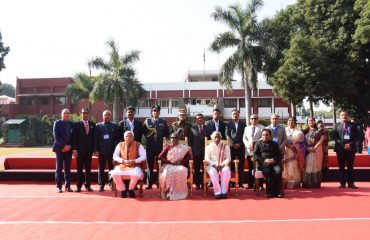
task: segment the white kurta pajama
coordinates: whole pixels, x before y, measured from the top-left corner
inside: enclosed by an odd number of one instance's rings
[[[228,165],[231,161],[230,148],[228,145],[224,144],[224,153],[220,154],[222,143],[220,143],[217,145],[213,142],[207,146],[205,152],[205,160],[208,165],[206,168],[206,170],[210,177],[212,182],[215,195],[223,194],[227,194],[228,189],[228,185],[231,177],[231,171]],[[219,165],[219,164],[223,165],[222,171],[219,171],[211,165]],[[219,181],[221,178],[221,186]],[[222,159],[219,159],[221,155]]]
[[[112,177],[114,182],[115,182],[118,191],[124,191],[125,187],[123,183],[123,179],[130,179],[129,190],[133,190],[135,187],[138,181],[142,175],[143,174],[141,168],[136,166],[134,168],[130,168],[126,170],[121,170],[120,166],[118,164],[114,169],[109,172],[109,173]],[[144,161],[146,161],[146,152],[143,146],[140,144],[138,151],[139,151],[139,157],[135,159],[128,159],[130,160],[134,160],[136,164],[138,164]],[[119,143],[116,147],[116,148],[113,155],[113,161],[120,163],[121,163],[125,160],[121,158],[121,143]]]

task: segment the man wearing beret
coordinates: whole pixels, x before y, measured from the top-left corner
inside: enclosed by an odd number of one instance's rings
[[[189,133],[192,125],[188,122],[186,120],[186,113],[185,109],[181,108],[178,111],[178,121],[172,123],[171,129],[171,133],[179,133],[180,137],[180,140],[185,140],[186,137],[189,137]]]
[[[154,164],[155,159],[157,159],[163,148],[163,138],[169,138],[169,129],[167,123],[163,118],[159,118],[160,112],[160,105],[153,105],[151,113],[151,118],[147,118],[144,122],[143,127],[143,133],[146,138],[147,144],[146,152],[147,158],[147,170],[148,168],[147,177],[147,189],[151,189],[154,182],[153,170]]]

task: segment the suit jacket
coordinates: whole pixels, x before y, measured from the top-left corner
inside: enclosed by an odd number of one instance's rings
[[[219,127],[218,132],[220,132],[222,136],[222,139],[227,139],[226,136],[226,123],[221,120],[219,120]],[[205,123],[205,125],[209,126],[208,127],[210,132],[207,134],[211,135],[214,131],[216,131],[215,121],[214,120],[210,120]]]
[[[62,119],[55,121],[53,127],[53,134],[54,138],[53,151],[56,152],[61,152],[61,151],[65,146],[66,145],[72,145],[73,125],[74,125],[72,121],[64,121]]]
[[[255,126],[254,135],[253,134],[253,125],[250,125],[245,128],[243,136],[243,140],[246,150],[246,155],[248,156],[252,156],[253,154],[253,144],[254,144],[259,140],[261,139],[262,135],[262,130],[266,127],[262,126],[264,125],[258,124]]]
[[[201,136],[198,125],[195,125],[191,127],[189,133],[189,145],[192,149],[193,156],[204,156],[205,144],[205,138],[206,136],[209,140],[210,139],[210,135],[209,134],[210,130],[209,130],[207,125],[203,125],[203,135]]]
[[[265,143],[263,140],[259,140],[255,145],[255,147],[253,157],[255,159],[258,161],[258,169],[262,169],[265,160],[269,158],[273,158],[275,161],[275,163],[271,165],[273,166],[280,165],[282,160],[283,155],[282,154],[277,143],[271,140],[271,141]]]
[[[96,125],[95,140],[95,145],[94,143],[95,151],[99,151],[99,155],[113,155],[116,145],[120,142],[119,131],[119,126],[111,122],[107,123],[101,122]]]
[[[157,152],[161,152],[163,148],[163,138],[169,138],[169,129],[167,123],[164,119],[160,118],[158,119],[154,122],[151,118],[147,118],[144,122],[143,127],[143,134],[145,135],[147,142],[147,149],[148,151]]]
[[[135,118],[133,122],[134,127],[133,131],[134,133],[134,140],[137,142],[142,142],[143,126],[142,122],[141,122]],[[124,132],[129,131],[131,131],[129,123],[129,120],[126,118],[119,123],[119,128],[120,134],[119,134],[121,142],[122,141],[124,141]]]
[[[285,150],[285,146],[287,142],[287,138],[285,128],[284,128],[279,125],[277,125],[277,130],[274,130],[271,125],[270,125],[266,127],[266,128],[271,130],[272,134],[272,138],[277,138],[278,140],[277,142],[279,146],[280,152],[281,150],[284,155]]]
[[[227,136],[229,139],[229,144],[232,150],[232,146],[235,144],[240,144],[244,151],[244,145],[243,138],[244,130],[246,126],[246,123],[242,121],[239,120],[237,130],[233,121],[232,120],[228,122],[226,126],[226,132]]]
[[[72,148],[73,150],[77,150],[78,153],[85,154],[91,154],[94,152],[96,124],[92,121],[88,121],[89,129],[88,134],[86,134],[85,126],[83,121],[79,121],[74,124],[73,137],[73,141]]]
[[[334,149],[336,152],[339,151],[344,151],[344,145],[346,144],[350,144],[351,148],[350,152],[351,151],[355,152],[356,150],[356,142],[358,138],[358,134],[357,127],[354,123],[350,122],[347,123],[349,124],[348,129],[350,138],[347,140],[344,139],[343,124],[342,122],[336,124],[333,130],[333,138],[335,142],[335,146]]]

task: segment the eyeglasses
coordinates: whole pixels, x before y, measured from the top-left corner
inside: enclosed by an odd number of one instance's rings
[[[251,118],[251,120],[257,120],[259,118]]]

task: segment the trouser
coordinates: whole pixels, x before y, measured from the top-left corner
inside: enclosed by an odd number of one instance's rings
[[[278,165],[263,165],[261,168],[264,176],[266,179],[267,186],[266,190],[267,194],[271,194],[276,195],[281,193],[282,175],[282,171],[280,166]]]
[[[227,194],[229,182],[231,177],[231,171],[229,167],[228,166],[224,166],[221,171],[217,171],[217,169],[213,167],[211,167],[208,171],[208,173],[212,182],[213,187],[215,196],[216,195],[223,194]],[[221,178],[221,185],[220,185],[219,181]]]
[[[148,149],[146,150],[147,162],[147,186],[152,186],[153,183],[156,182],[154,178],[154,172],[153,170],[154,166],[154,162],[157,161],[158,155],[159,155],[161,151],[148,151]],[[158,167],[158,162],[156,162],[156,163]],[[157,172],[159,172],[159,169],[157,169]]]
[[[343,185],[347,182],[350,185],[354,183],[353,170],[354,166],[355,154],[355,150],[349,151],[344,150],[342,151],[337,151],[337,155],[339,170],[339,179],[341,184]],[[347,170],[346,172],[345,168],[347,164]]]
[[[235,167],[234,160],[237,159],[239,160],[238,167],[239,182],[238,183],[241,188],[243,186],[244,176],[244,165],[245,161],[244,159],[245,153],[245,149],[242,145],[239,149],[235,149],[231,147],[230,146],[231,152],[230,150],[232,162],[231,167],[231,171],[235,172]]]
[[[203,155],[197,156],[193,156],[194,174],[194,179],[193,179],[196,186],[200,186],[203,182],[203,178],[202,174],[200,170],[201,170],[203,166],[204,154]]]
[[[113,156],[111,155],[99,155],[99,159],[98,174],[98,182],[100,187],[104,187],[105,185],[104,172],[107,161],[108,163],[108,169],[111,170],[113,169]],[[108,182],[112,181],[109,179],[109,173],[108,176],[107,180]]]
[[[126,180],[128,176],[130,178],[130,182],[128,188],[128,190],[134,190],[135,187],[139,179],[140,178],[136,175],[125,176],[117,175],[113,175],[112,177],[118,191],[122,191],[127,190],[125,185],[123,181],[124,180]]]
[[[356,143],[357,153],[360,153],[361,154],[363,150],[363,140],[358,140]]]
[[[90,153],[78,153],[77,162],[77,188],[81,188],[83,183],[84,182],[85,182],[85,186],[86,188],[90,187],[91,169],[92,154]],[[83,169],[85,166],[85,179],[83,173]]]
[[[56,152],[56,164],[55,181],[58,188],[61,188],[62,186],[62,172],[64,166],[64,174],[65,188],[70,187],[70,178],[71,172],[70,167],[71,165],[72,151],[68,151],[70,152]]]

